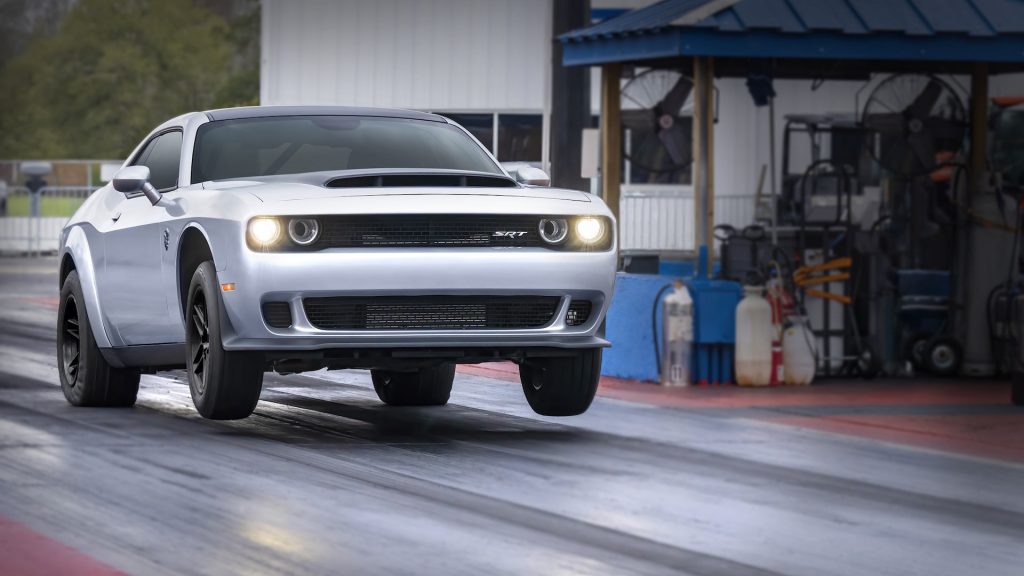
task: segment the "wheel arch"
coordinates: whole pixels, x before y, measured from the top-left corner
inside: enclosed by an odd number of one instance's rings
[[[177,293],[179,308],[183,318],[188,296],[188,289],[193,275],[201,263],[207,260],[213,260],[216,268],[216,263],[212,246],[209,238],[205,230],[197,224],[193,223],[186,226],[182,233],[178,248],[176,271],[177,287]]]
[[[99,300],[94,255],[90,242],[89,236],[82,226],[73,226],[67,233],[67,237],[62,247],[61,252],[59,279],[61,289],[68,275],[73,271],[77,272],[85,301],[85,307],[97,346],[102,349],[113,347],[116,338],[107,332],[113,329],[108,324]]]

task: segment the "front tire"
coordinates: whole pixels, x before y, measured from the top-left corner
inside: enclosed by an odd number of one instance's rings
[[[372,370],[371,375],[375,391],[382,402],[390,406],[443,406],[448,402],[454,379],[455,363],[447,363],[410,372],[383,370]]]
[[[197,411],[205,418],[220,420],[240,419],[248,417],[255,410],[261,391],[264,371],[262,354],[245,351],[227,351],[222,347],[221,302],[215,267],[211,260],[201,263],[193,275],[189,288],[185,314],[186,332],[186,367],[191,395]]]
[[[57,353],[61,387],[67,401],[74,406],[129,407],[135,405],[141,373],[136,369],[112,367],[102,355],[95,341],[85,305],[85,300],[77,271],[72,271],[66,278],[61,289],[58,316]]]
[[[527,401],[536,413],[547,416],[571,416],[581,414],[588,409],[596,393],[600,377],[602,350],[598,348],[580,351],[570,357],[547,358],[528,361],[520,365],[520,378]]]

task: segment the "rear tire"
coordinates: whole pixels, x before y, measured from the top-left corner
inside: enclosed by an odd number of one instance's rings
[[[222,347],[221,300],[215,267],[212,261],[206,261],[199,265],[193,275],[189,288],[185,314],[186,332],[186,368],[191,395],[197,411],[205,418],[220,420],[240,419],[248,417],[255,409],[261,392],[264,370],[263,355],[257,352],[239,351],[227,351]]]
[[[60,294],[60,301],[58,313],[57,344],[58,368],[62,390],[67,401],[75,406],[114,407],[129,407],[135,405],[141,373],[137,369],[112,367],[105,359],[96,343],[85,305],[85,301],[77,271],[71,271],[64,281]]]
[[[530,406],[536,413],[547,416],[571,416],[581,414],[588,409],[596,393],[600,377],[602,350],[598,348],[579,351],[574,356],[531,360],[520,365],[520,377],[523,389]]]
[[[425,368],[416,371],[407,372],[384,370],[372,370],[371,375],[375,391],[382,402],[390,406],[443,406],[448,402],[454,379],[455,363],[448,363],[437,366]]]

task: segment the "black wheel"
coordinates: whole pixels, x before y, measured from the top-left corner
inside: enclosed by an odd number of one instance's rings
[[[61,289],[58,316],[57,351],[59,373],[62,390],[68,402],[76,406],[130,407],[135,404],[141,373],[136,369],[112,367],[102,355],[96,343],[85,307],[85,301],[77,271],[72,271],[65,280]]]
[[[958,372],[962,357],[962,349],[959,342],[955,338],[943,336],[932,339],[928,342],[925,349],[924,367],[927,372],[936,376],[953,376]]]
[[[1014,405],[1024,405],[1024,373],[1018,372],[1013,372],[1011,376],[1011,400]]]
[[[915,369],[921,370],[925,370],[925,356],[927,351],[930,335],[926,334],[916,334],[907,340],[904,349],[904,358],[912,363]]]
[[[448,402],[454,379],[455,369],[454,362],[412,371],[371,370],[371,374],[374,388],[381,401],[390,406],[443,406]]]
[[[539,414],[549,416],[569,416],[581,414],[588,409],[596,393],[600,376],[602,349],[587,349],[568,357],[546,358],[527,361],[520,365],[520,377],[525,395],[532,409]]]
[[[262,353],[246,351],[227,351],[222,347],[221,302],[215,268],[212,261],[205,261],[197,268],[191,280],[185,313],[186,333],[186,366],[191,394],[195,407],[203,417],[220,420],[239,419],[249,416],[256,407],[261,391],[264,370]]]

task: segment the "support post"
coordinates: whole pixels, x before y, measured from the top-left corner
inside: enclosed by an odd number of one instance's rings
[[[713,228],[714,224],[714,109],[713,85],[714,81],[713,59],[708,57],[694,57],[694,87],[693,138],[694,162],[692,172],[693,178],[695,209],[695,243],[697,247],[707,246],[708,254],[706,274],[710,276],[713,268],[714,250]]]
[[[621,65],[616,62],[602,66],[601,85],[601,116],[600,120],[601,138],[601,183],[602,197],[617,219],[619,215],[619,209],[621,174],[622,148],[620,87]]]
[[[551,96],[550,149],[550,166],[551,182],[553,186],[578,190],[589,190],[589,181],[581,176],[583,130],[590,127],[591,108],[590,97],[590,66],[566,67],[562,65],[563,48],[557,38],[559,34],[587,26],[591,23],[590,0],[559,0],[552,3],[553,15],[553,31],[551,67]]]

